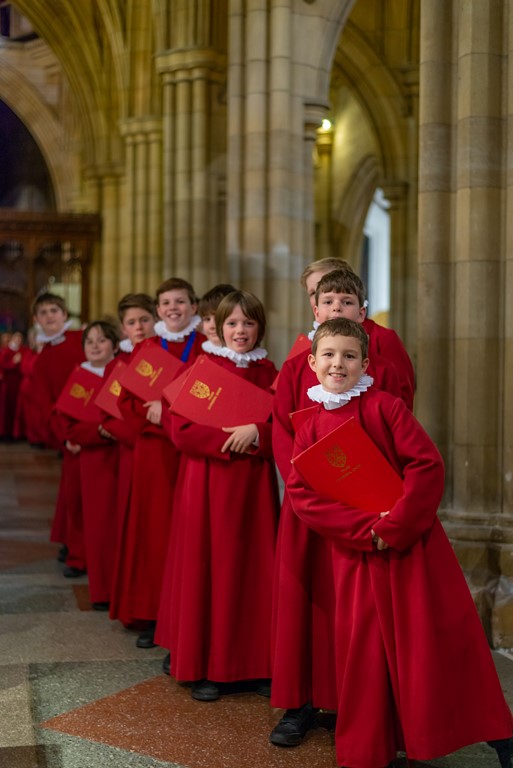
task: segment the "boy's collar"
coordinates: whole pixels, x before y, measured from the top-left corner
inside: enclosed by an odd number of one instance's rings
[[[324,389],[320,384],[310,388],[307,391],[307,396],[315,402],[324,404],[325,409],[329,410],[333,410],[345,405],[354,397],[358,397],[369,389],[373,384],[373,378],[365,374],[360,377],[359,382],[351,389],[342,393],[332,393]]]
[[[216,346],[212,344],[211,348],[208,349],[208,353],[229,359],[238,367],[247,368],[250,362],[255,362],[263,359],[267,357],[267,351],[263,348],[258,347],[246,353],[239,353],[225,346]]]
[[[58,333],[48,336],[41,330],[37,333],[36,338],[36,343],[49,343],[53,345],[57,344],[64,340],[64,335],[67,330],[71,327],[73,321],[69,320],[64,323],[62,329]]]
[[[188,325],[183,329],[177,332],[172,332],[168,330],[164,321],[157,322],[154,327],[155,335],[168,341],[175,342],[182,342],[190,334],[197,329],[201,322],[201,317],[198,315],[194,315]]]

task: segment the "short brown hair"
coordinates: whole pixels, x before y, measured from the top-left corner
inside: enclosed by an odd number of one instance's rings
[[[89,332],[92,328],[96,327],[100,328],[106,338],[112,342],[114,350],[118,347],[120,340],[120,334],[118,329],[112,322],[105,320],[95,320],[87,324],[82,334],[82,347],[85,348],[85,343]]]
[[[236,306],[239,304],[244,315],[258,324],[258,335],[256,345],[258,346],[264,337],[266,328],[266,322],[265,311],[262,302],[252,293],[246,291],[236,290],[224,297],[221,301],[216,312],[216,331],[219,338],[225,344],[224,337],[222,331],[223,325],[226,320],[231,314]]]
[[[35,317],[40,306],[47,304],[55,305],[61,309],[67,316],[68,310],[65,299],[59,295],[48,292],[45,292],[38,295],[33,302],[32,307],[32,313]]]
[[[231,293],[236,291],[236,288],[230,284],[218,284],[205,293],[200,300],[198,304],[198,314],[203,318],[209,315],[215,314],[219,304],[223,298]]]
[[[118,304],[118,316],[121,323],[123,322],[126,312],[130,309],[135,308],[144,310],[156,318],[156,311],[155,300],[148,295],[143,293],[130,293],[121,298]]]
[[[316,304],[318,305],[320,294],[332,292],[350,294],[356,295],[360,308],[364,306],[365,296],[365,288],[359,276],[351,270],[339,269],[328,273],[323,276],[317,285],[315,296]]]
[[[158,305],[161,294],[174,290],[185,290],[187,293],[191,304],[197,304],[198,302],[195,292],[191,284],[187,281],[181,278],[173,277],[165,281],[157,288],[156,295],[156,300]]]
[[[300,282],[303,288],[306,288],[306,282],[309,276],[314,273],[320,271],[328,272],[339,269],[343,269],[353,271],[353,270],[350,264],[344,260],[333,257],[326,257],[310,263],[304,270],[300,278]]]
[[[353,337],[359,341],[362,352],[362,361],[368,357],[368,336],[364,329],[362,324],[346,318],[335,318],[323,322],[316,330],[312,343],[311,353],[315,356],[319,341],[323,338],[340,335],[342,336]]]

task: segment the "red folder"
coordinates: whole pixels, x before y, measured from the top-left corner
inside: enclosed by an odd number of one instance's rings
[[[181,373],[169,384],[163,389],[162,398],[166,400],[170,406],[188,379],[193,367],[193,365]]]
[[[211,361],[205,356],[200,356],[191,368],[185,383],[172,402],[171,411],[198,424],[215,427],[232,427],[252,423],[267,421],[272,411],[273,395]]]
[[[351,418],[294,458],[292,462],[306,481],[319,495],[342,502],[349,506],[378,514],[390,509],[403,492],[402,480],[358,422]]]
[[[79,421],[96,422],[101,420],[101,411],[95,403],[95,398],[104,383],[103,378],[77,365],[70,375],[55,405],[55,409]]]
[[[305,334],[299,334],[294,343],[287,356],[286,361],[306,351],[311,351],[311,342]],[[278,373],[276,377],[271,386],[274,391],[276,389],[280,373]]]
[[[294,431],[297,432],[304,423],[309,419],[312,414],[318,410],[318,405],[314,405],[291,413],[289,415]]]
[[[141,348],[130,362],[120,378],[120,382],[122,386],[145,402],[150,401],[160,400],[164,388],[177,374],[183,366],[182,362],[153,341],[149,339],[142,343]]]
[[[118,360],[115,365],[109,376],[103,385],[95,399],[95,403],[100,409],[116,418],[124,419],[118,406],[118,398],[122,388],[120,381],[120,377],[123,371],[127,368],[127,364],[120,360]]]

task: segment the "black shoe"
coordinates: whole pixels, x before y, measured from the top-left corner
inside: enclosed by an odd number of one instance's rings
[[[168,653],[164,659],[162,663],[162,669],[164,674],[169,675],[170,675],[170,653]]]
[[[200,680],[192,683],[191,692],[192,698],[199,701],[216,701],[220,696],[220,690],[217,684],[208,680]]]
[[[93,602],[92,605],[93,610],[100,611],[108,611],[110,606],[109,602]]]
[[[316,714],[311,704],[307,703],[300,708],[294,709],[287,709],[284,715],[275,727],[271,733],[269,739],[272,744],[285,747],[292,746],[298,746],[308,731],[315,725],[316,719]]]
[[[68,555],[68,548],[66,545],[62,545],[59,550],[57,557],[57,561],[60,562],[65,563],[66,559]]]
[[[141,632],[136,641],[136,647],[146,649],[156,647],[157,644],[154,641],[155,625]]]
[[[513,737],[508,739],[504,739],[491,741],[487,742],[489,746],[496,750],[501,768],[513,768]]]
[[[270,699],[271,693],[271,679],[261,679],[254,682],[256,683],[255,690],[256,694]]]
[[[75,578],[83,576],[86,574],[86,570],[80,569],[73,566],[66,565],[63,570],[63,575],[67,578]]]

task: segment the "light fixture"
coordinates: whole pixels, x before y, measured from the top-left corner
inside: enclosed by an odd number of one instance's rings
[[[328,131],[331,129],[332,125],[331,121],[325,118],[322,121],[321,129],[324,131]]]

